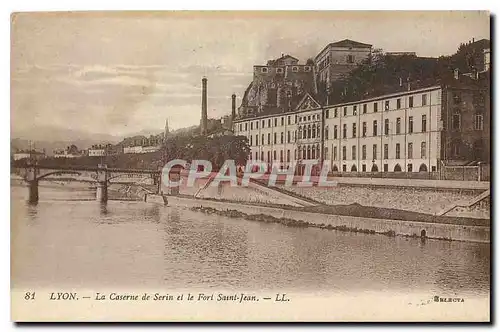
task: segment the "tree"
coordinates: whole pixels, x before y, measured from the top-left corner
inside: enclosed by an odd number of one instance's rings
[[[247,138],[243,136],[224,135],[212,137],[198,136],[182,136],[178,135],[167,139],[161,153],[163,163],[176,159],[181,159],[189,161],[196,160],[207,160],[211,162],[214,169],[220,168],[226,160],[234,160],[236,164],[245,164],[250,152]]]
[[[79,151],[77,146],[73,144],[67,148],[67,152],[70,154],[77,154]]]

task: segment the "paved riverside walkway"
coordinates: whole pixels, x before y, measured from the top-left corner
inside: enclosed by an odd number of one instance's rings
[[[486,181],[466,181],[444,180],[412,179],[377,178],[357,177],[328,177],[327,181],[335,181],[339,184],[351,185],[372,186],[394,187],[423,188],[450,189],[486,190],[490,188],[490,182]],[[282,184],[286,178],[286,174],[279,174],[277,177],[277,183]],[[295,175],[293,180],[294,184],[298,182],[302,181],[302,176]],[[318,183],[319,177],[316,176],[311,176],[310,182]],[[260,180],[265,182],[269,175],[265,174]]]
[[[490,182],[482,181],[465,181],[443,180],[434,180],[412,179],[401,179],[379,178],[369,178],[347,177],[335,177],[331,178],[328,178],[328,180],[336,181],[341,184],[361,185],[380,186],[408,187],[427,188],[450,189],[486,190],[490,188]]]

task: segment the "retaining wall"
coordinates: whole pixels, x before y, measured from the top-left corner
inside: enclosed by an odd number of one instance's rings
[[[383,219],[366,218],[315,213],[271,207],[250,205],[240,203],[224,202],[188,198],[173,196],[167,196],[168,206],[195,207],[210,207],[221,211],[228,210],[234,210],[248,214],[262,214],[272,216],[276,218],[287,218],[295,220],[300,220],[319,225],[324,224],[338,227],[343,226],[374,231],[380,233],[394,231],[396,235],[415,236],[421,236],[423,231],[425,231],[425,236],[429,238],[490,243],[490,227],[478,226],[467,226],[451,224],[446,224],[406,221]]]

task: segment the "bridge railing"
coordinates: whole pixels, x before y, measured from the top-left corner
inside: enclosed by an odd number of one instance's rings
[[[77,167],[71,166],[73,167],[65,167],[57,166],[53,167],[49,166],[42,166],[36,165],[35,168],[39,170],[49,170],[72,171],[99,171],[106,170],[107,172],[118,173],[131,173],[154,174],[158,174],[162,172],[160,170],[140,169],[135,169],[113,168],[105,168],[105,169],[97,167],[89,167],[85,166]],[[17,169],[28,168],[26,167],[15,167]]]

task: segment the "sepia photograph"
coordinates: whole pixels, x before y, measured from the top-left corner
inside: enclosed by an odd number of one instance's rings
[[[490,11],[324,11],[128,11],[12,12],[10,19],[10,172],[11,321],[18,322],[490,322],[491,278],[491,65]]]

